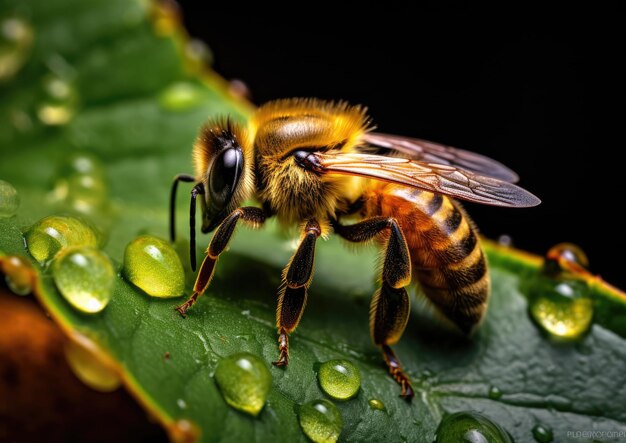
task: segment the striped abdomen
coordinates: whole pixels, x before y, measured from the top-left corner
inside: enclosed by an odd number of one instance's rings
[[[411,256],[413,279],[419,283],[425,295],[437,308],[443,314],[463,331],[469,334],[485,315],[490,289],[490,284],[486,260],[475,231],[468,217],[458,203],[445,196],[402,186],[384,183],[374,183],[365,193],[365,215],[369,217],[378,215],[393,217],[397,220],[405,236]]]

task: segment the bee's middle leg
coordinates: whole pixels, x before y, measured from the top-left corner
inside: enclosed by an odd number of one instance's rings
[[[254,207],[240,207],[232,212],[219,226],[212,238],[194,284],[194,291],[190,298],[184,303],[175,309],[185,318],[186,312],[196,301],[198,297],[204,293],[212,280],[219,255],[225,250],[234,232],[237,223],[240,219],[254,225],[260,225],[266,220],[266,214],[262,209]]]
[[[409,400],[415,395],[409,378],[403,370],[399,360],[390,346],[395,343],[401,338],[409,318],[410,308],[410,300],[404,287],[411,282],[411,268],[409,251],[403,234],[396,220],[388,217],[374,217],[355,224],[344,226],[337,222],[333,223],[335,232],[347,240],[353,242],[364,242],[372,239],[384,230],[389,229],[389,238],[387,242],[382,271],[382,285],[375,293],[370,306],[370,330],[374,343],[381,347],[385,362],[391,375],[401,386],[401,396]]]
[[[272,363],[277,366],[287,366],[289,358],[289,349],[288,334],[295,330],[303,313],[306,303],[307,291],[312,279],[313,273],[315,248],[316,240],[321,234],[321,228],[317,220],[311,220],[305,224],[304,235],[296,252],[283,272],[283,285],[280,289],[277,310],[277,319],[276,324],[279,336],[278,340],[280,353],[277,361]]]

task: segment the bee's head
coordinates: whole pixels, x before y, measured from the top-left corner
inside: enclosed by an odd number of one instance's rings
[[[223,121],[212,121],[203,126],[194,146],[194,163],[197,177],[201,178],[204,189],[204,197],[202,201],[202,209],[203,215],[202,232],[206,233],[214,229],[233,211],[246,199],[251,196],[252,188],[252,158],[246,132],[228,119]]]

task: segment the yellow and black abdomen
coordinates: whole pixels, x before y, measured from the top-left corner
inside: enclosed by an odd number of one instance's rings
[[[463,332],[470,333],[480,322],[485,314],[490,290],[490,283],[485,255],[482,250],[478,236],[470,220],[458,203],[445,196],[398,185],[373,182],[365,194],[365,216],[393,216],[402,229],[407,242],[411,257],[413,279],[419,283],[425,296],[435,305],[442,314],[460,328]]]

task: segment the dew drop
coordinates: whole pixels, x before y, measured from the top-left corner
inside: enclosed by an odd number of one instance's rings
[[[78,106],[78,93],[74,84],[66,78],[55,74],[49,74],[44,77],[42,84],[43,88],[43,96],[37,107],[37,115],[39,119],[43,124],[51,126],[57,126],[64,125],[71,121],[75,114]]]
[[[163,91],[159,98],[159,102],[164,109],[174,111],[182,111],[192,108],[201,102],[202,94],[198,86],[189,82],[176,82]]]
[[[123,271],[124,276],[132,283],[151,296],[164,298],[177,297],[184,293],[185,277],[182,262],[171,245],[167,242],[157,237],[149,235],[142,235],[130,242],[125,249]]]
[[[370,399],[368,402],[369,407],[374,410],[377,410],[386,411],[386,407],[384,403],[381,400],[377,399]]]
[[[186,404],[185,400],[179,398],[177,401],[177,406],[181,409],[183,410],[187,408],[187,402]]]
[[[318,378],[320,385],[324,392],[335,399],[344,400],[354,397],[360,388],[361,378],[359,369],[351,361],[338,359],[327,361],[321,365],[318,372]]]
[[[110,301],[112,294],[112,287],[115,274],[113,266],[107,256],[102,252],[92,247],[83,246],[65,248],[56,256],[52,263],[52,276],[57,287],[65,299],[75,308],[86,313],[96,313],[102,311]]]
[[[436,443],[460,442],[475,443],[513,443],[512,439],[507,432],[498,425],[485,416],[476,412],[470,411],[463,411],[444,416],[436,431]]]
[[[11,291],[18,295],[28,295],[32,290],[32,269],[30,264],[24,258],[17,256],[9,256],[1,258],[0,262],[0,269],[5,275],[5,280],[7,285]]]
[[[83,338],[77,342],[73,341],[67,342],[65,346],[65,353],[66,359],[73,373],[85,384],[95,390],[102,392],[110,392],[116,390],[121,384],[121,380],[116,371],[108,364],[103,359],[99,354],[101,352],[88,340]]]
[[[19,207],[20,203],[20,197],[16,189],[9,183],[0,179],[0,218],[7,218],[11,217],[15,215]]]
[[[272,382],[271,374],[264,361],[252,354],[243,352],[231,355],[219,361],[214,374],[215,380],[223,395],[226,402],[232,407],[253,416],[257,416],[265,404]]]
[[[34,32],[32,26],[22,18],[15,16],[0,18],[0,82],[8,80],[14,77],[16,73],[20,70],[27,60],[30,54],[34,37]]]
[[[334,404],[329,401],[324,399],[319,400],[314,400],[303,405],[299,409],[299,422],[302,429],[307,436],[315,443],[333,443],[337,441],[344,425],[340,412]]]
[[[29,252],[39,263],[43,265],[50,260],[63,248],[71,246],[98,246],[98,241],[97,236],[93,230],[79,219],[73,217],[61,216],[49,216],[40,220],[27,230],[25,234],[25,238]]]
[[[549,280],[545,279],[536,284],[530,298],[529,305],[530,314],[538,326],[552,336],[564,339],[576,339],[584,335],[591,325],[593,317],[593,302],[589,294],[588,288],[585,282],[581,280]]]
[[[540,443],[551,443],[553,440],[553,434],[552,430],[548,427],[540,424],[537,425],[532,428],[532,433],[535,440]]]
[[[583,250],[579,247],[570,243],[560,243],[550,249],[546,255],[544,265],[544,273],[550,276],[558,276],[563,273],[580,274],[584,274],[588,272],[589,265],[589,261]]]
[[[501,398],[503,394],[499,388],[495,386],[490,386],[488,393],[488,397],[491,399],[496,400]]]
[[[71,156],[61,165],[52,195],[53,200],[62,202],[80,213],[91,214],[105,209],[108,201],[108,188],[105,177],[104,168],[100,160],[91,154],[79,153]]]
[[[196,39],[190,39],[185,47],[185,54],[187,63],[198,70],[212,65],[213,61],[213,54],[211,50],[203,41]]]

